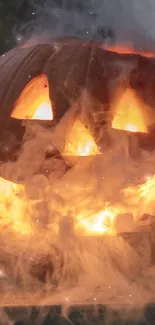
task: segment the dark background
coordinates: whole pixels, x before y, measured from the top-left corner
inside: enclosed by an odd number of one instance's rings
[[[34,3],[30,0],[1,0],[0,3],[0,54],[1,54],[7,51],[11,48],[15,46],[25,38],[28,32],[28,30],[31,26],[31,32],[34,28],[34,27],[37,15],[36,7]],[[39,2],[41,7],[44,7],[45,0],[40,0],[42,1],[37,1]]]
[[[137,50],[155,51],[155,25],[154,21],[155,13],[155,0],[66,0],[0,0],[0,54],[4,53],[14,46],[21,44],[32,38],[43,39],[47,39],[62,36],[68,36],[100,41],[114,44],[117,43],[129,46],[129,44]]]
[[[43,34],[50,37],[65,36],[70,36],[103,41],[107,40],[114,41],[115,37],[113,29],[105,23],[99,24],[94,29],[94,24],[96,21],[99,7],[95,7],[94,2],[90,0],[0,0],[0,54],[2,54],[11,48],[24,42],[33,36]]]

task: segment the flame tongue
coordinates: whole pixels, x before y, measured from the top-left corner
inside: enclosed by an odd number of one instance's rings
[[[141,104],[138,100],[133,92],[133,91],[128,89],[122,96],[119,102],[116,106],[116,112],[112,122],[112,128],[116,129],[129,131],[132,132],[138,132],[147,133],[147,128],[145,123],[142,109],[143,109],[142,105]]]
[[[95,155],[100,153],[98,147],[93,138],[89,133],[89,132],[82,124],[78,119],[74,124],[70,131],[68,135],[68,139],[67,139],[65,148],[63,154],[67,156],[84,156]]]

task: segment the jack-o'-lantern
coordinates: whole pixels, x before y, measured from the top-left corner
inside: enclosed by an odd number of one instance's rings
[[[51,44],[44,44],[35,46],[28,48],[20,48],[12,50],[1,57],[0,62],[1,75],[0,79],[2,87],[0,93],[1,113],[1,143],[0,150],[2,160],[14,158],[12,149],[19,146],[24,128],[22,120],[31,120],[50,121],[42,123],[49,127],[57,123],[64,114],[78,99],[85,88],[89,94],[90,102],[94,101],[83,115],[83,109],[80,103],[77,114],[82,114],[84,119],[83,122],[93,133],[93,137],[99,138],[99,132],[103,125],[108,124],[114,128],[129,131],[136,134],[141,144],[146,149],[153,147],[151,136],[154,131],[154,99],[153,93],[154,85],[154,71],[155,67],[154,58],[146,57],[134,54],[122,54],[102,49],[100,44],[89,43],[76,40],[58,41]],[[98,116],[98,125],[94,120],[94,115]],[[125,113],[127,121],[121,122]],[[114,121],[111,120],[115,114]]]
[[[153,196],[154,176],[146,175],[146,156],[150,150],[155,150],[155,112],[155,99],[154,95],[155,77],[155,58],[148,55],[128,54],[103,49],[101,44],[89,43],[76,40],[59,40],[49,44],[45,44],[12,50],[0,58],[0,106],[1,110],[0,123],[0,156],[1,160],[0,171],[0,212],[2,216],[0,223],[3,248],[14,257],[13,262],[20,259],[20,266],[24,267],[24,281],[20,273],[21,279],[36,290],[37,281],[47,283],[58,288],[80,285],[87,275],[89,286],[94,279],[105,287],[107,281],[117,280],[116,271],[126,278],[126,284],[129,289],[131,278],[134,282],[142,269],[149,267],[151,245],[144,236],[138,238],[138,247],[122,237],[126,232],[135,233],[143,223],[144,229],[154,212]],[[145,162],[139,170],[136,165],[142,159],[138,152],[137,148],[142,151]],[[141,244],[144,240],[148,251],[141,252]],[[107,280],[103,280],[101,271],[104,266]],[[109,259],[105,267],[106,255],[105,248],[109,253]],[[125,248],[129,261],[121,254]],[[7,257],[10,270],[13,261]],[[36,283],[26,278],[27,274],[34,279]],[[113,235],[113,243],[106,235]],[[93,263],[94,272],[89,265]],[[16,277],[19,270],[17,266]]]

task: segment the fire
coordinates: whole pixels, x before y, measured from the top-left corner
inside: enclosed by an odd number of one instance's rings
[[[77,217],[77,222],[76,227],[77,231],[82,234],[89,235],[96,235],[111,234],[115,232],[114,225],[117,216],[122,215],[122,218],[126,218],[128,217],[128,214],[132,215],[135,221],[136,221],[145,214],[154,215],[155,203],[154,204],[155,190],[155,175],[154,175],[148,179],[143,183],[137,186],[130,186],[124,189],[123,192],[122,203],[119,205],[110,205],[110,203],[103,202],[104,208],[99,212],[94,213],[90,213],[87,211],[80,216]],[[127,219],[125,223],[123,219],[122,219],[122,223],[126,224]]]
[[[89,132],[82,124],[79,120],[76,120],[76,121],[71,129],[71,130],[68,135],[68,139],[67,139],[65,148],[63,154],[63,155],[70,156],[83,156],[96,155],[100,153],[98,147],[95,142],[93,138],[90,134]]]
[[[97,206],[91,211],[86,210],[78,212],[75,216],[75,229],[78,233],[86,235],[99,235],[108,234],[113,232],[113,226],[116,216],[127,213],[133,213],[135,220],[139,216],[139,206],[145,205],[146,211],[150,203],[154,202],[155,180],[155,176],[149,178],[141,185],[129,187],[122,190],[123,196],[122,203],[118,206],[105,201],[100,202],[101,210]],[[24,185],[12,183],[0,178],[0,212],[3,217],[0,222],[4,226],[11,225],[12,230],[23,235],[32,235],[34,230],[30,221],[27,215],[27,206],[31,207],[31,202],[26,198]],[[48,95],[49,90],[47,86],[42,93],[43,85],[47,81],[45,76],[42,76],[37,79],[34,79],[24,90],[15,107],[11,116],[15,118],[48,119],[53,119],[52,107]],[[136,97],[132,90],[127,90],[122,96],[116,107],[116,112],[112,122],[112,128],[126,130],[132,132],[147,132],[147,129],[140,102]],[[80,120],[76,120],[67,135],[66,144],[64,150],[63,155],[68,156],[93,156],[101,154],[99,149],[92,136]],[[74,201],[74,193],[73,198]]]
[[[129,131],[132,132],[138,132],[147,133],[147,128],[145,123],[143,114],[142,110],[143,108],[140,102],[136,97],[133,91],[129,89],[122,95],[122,96],[116,106],[116,110],[112,123],[112,128],[116,129]]]
[[[77,230],[83,231],[84,233],[85,234],[90,235],[94,234],[99,235],[107,234],[111,233],[112,229],[112,225],[115,218],[120,212],[120,211],[118,208],[114,207],[105,207],[105,209],[104,210],[97,213],[90,214],[89,216],[83,216],[85,215],[79,216],[78,215],[77,222]]]
[[[148,201],[153,200],[153,191],[155,184],[154,178],[149,177],[142,185],[136,186],[128,187],[123,190],[123,196],[122,203],[118,206],[105,201],[105,200],[99,202],[100,208],[98,207],[98,203],[93,207],[93,211],[89,211],[88,207],[82,211],[79,210],[75,216],[75,229],[78,234],[91,235],[97,235],[110,234],[114,231],[113,226],[115,220],[118,215],[128,213],[132,213],[136,219],[138,216],[138,207],[141,206],[141,200],[146,203]],[[30,208],[32,204],[25,194],[25,189],[23,185],[13,183],[0,178],[0,212],[3,217],[1,220],[2,226],[11,226],[12,230],[23,235],[32,235],[34,230],[32,226],[31,218],[29,219]],[[79,120],[77,120],[68,134],[68,141],[66,141],[66,146],[64,151],[64,155],[84,156],[100,154],[97,145],[88,131]],[[127,124],[131,128],[132,124]],[[51,194],[51,200],[52,198],[52,192]],[[29,214],[28,211],[28,206],[29,208]],[[73,196],[74,201],[74,193]]]
[[[144,57],[152,58],[155,57],[155,53],[151,52],[147,52],[142,49],[137,50],[133,48],[133,47],[130,43],[128,46],[124,46],[120,44],[119,46],[119,44],[117,45],[112,46],[108,45],[104,45],[104,49],[105,49],[112,52],[116,52],[122,54],[135,54],[140,55]]]
[[[0,178],[0,212],[1,216],[0,225],[6,229],[11,226],[11,229],[16,232],[21,233],[22,235],[26,234],[30,234],[32,233],[32,229],[31,225],[26,217],[27,202],[25,201],[24,186],[22,185],[13,183],[2,178]]]
[[[51,108],[51,104],[45,101],[43,101],[38,108],[34,114],[31,118],[31,119],[40,120],[52,120],[53,118],[53,116]]]
[[[111,234],[115,232],[114,225],[117,216],[122,215],[125,219],[127,214],[133,215],[135,221],[144,214],[148,214],[153,215],[155,207],[154,201],[155,189],[155,175],[147,177],[143,184],[130,186],[123,189],[121,195],[121,202],[119,204],[113,204],[104,200],[94,200],[93,206],[90,209],[88,204],[87,207],[80,208],[80,202],[78,207],[76,207],[76,201],[74,190],[70,195],[73,201],[75,200],[75,211],[77,211],[74,215],[74,224],[76,233],[80,235],[96,235],[98,236],[106,234]],[[0,213],[1,217],[0,222],[1,229],[8,229],[20,234],[23,236],[30,236],[34,234],[35,230],[33,222],[34,216],[34,209],[31,209],[34,202],[27,198],[24,184],[15,184],[0,177]],[[59,229],[59,220],[57,220],[53,229]],[[53,192],[54,196],[54,188],[51,194],[51,201]],[[82,198],[84,201],[88,194]],[[46,196],[42,200],[46,200]],[[51,216],[53,212],[51,209]],[[84,191],[83,195],[85,195]]]
[[[53,120],[53,113],[51,103],[49,96],[49,86],[47,77],[43,74],[39,76],[30,81],[24,89],[19,97],[11,114],[12,119],[13,118],[20,119],[28,119],[47,120]]]
[[[124,130],[131,132],[138,132],[138,127],[135,125],[131,123],[127,123]]]
[[[126,197],[129,201],[129,203],[131,206],[136,205],[137,207],[143,204],[143,205],[147,206],[147,202],[154,202],[155,188],[155,175],[151,176],[153,177],[147,178],[147,179],[143,184],[126,188],[124,191],[125,198]]]
[[[133,215],[135,220],[137,220],[141,214],[151,214],[154,210],[155,206],[154,202],[155,186],[155,174],[152,177],[142,184],[137,186],[128,187],[123,190],[123,194],[122,203],[118,205],[111,204],[105,201],[101,202],[104,208],[99,210],[96,206],[96,213],[94,205],[94,211],[90,211],[87,209],[76,214],[74,219],[75,225],[75,231],[81,235],[97,235],[112,234],[114,231],[113,225],[118,215],[124,214],[124,216],[129,213]],[[33,235],[34,231],[32,224],[33,219],[31,220],[29,215],[32,204],[25,194],[24,185],[16,184],[0,178],[0,212],[1,216],[0,223],[1,228],[8,229],[25,236]],[[58,231],[59,224],[55,225],[55,227]]]

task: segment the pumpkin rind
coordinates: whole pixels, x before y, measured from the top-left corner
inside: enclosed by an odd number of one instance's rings
[[[37,45],[33,47],[16,49],[10,51],[0,58],[0,81],[3,86],[0,92],[0,106],[3,113],[1,116],[1,121],[5,121],[9,117],[13,107],[20,94],[29,81],[43,73],[48,77],[55,103],[56,103],[57,109],[56,116],[62,116],[65,111],[58,112],[62,105],[62,98],[63,96],[70,102],[75,101],[80,95],[84,87],[88,88],[97,98],[106,103],[108,102],[108,88],[117,76],[113,75],[116,69],[119,75],[123,73],[127,78],[133,67],[133,61],[136,62],[137,57],[132,58],[122,57],[118,54],[105,51],[97,47],[92,43],[76,42],[74,41],[63,44],[63,42],[57,45],[47,44]],[[123,66],[118,67],[118,59]],[[60,102],[61,102],[59,109],[58,109]],[[129,72],[127,75],[127,69]]]
[[[147,77],[147,71],[151,72],[151,68],[155,70],[155,59],[145,58],[135,54],[121,54],[109,51],[99,48],[98,44],[72,40],[73,41],[64,42],[60,40],[58,43],[37,45],[29,48],[20,48],[12,50],[0,58],[0,81],[3,86],[0,92],[0,103],[1,111],[5,112],[1,116],[1,120],[5,121],[10,115],[15,103],[22,91],[29,81],[43,73],[48,77],[51,92],[56,108],[55,117],[59,119],[65,112],[67,106],[62,107],[62,101],[66,100],[70,103],[74,102],[80,95],[84,88],[87,88],[95,98],[104,104],[104,109],[107,110],[112,99],[115,93],[130,86],[134,88],[138,91],[139,81],[139,74],[148,89],[147,84],[150,84],[149,80],[145,81],[144,77]],[[149,77],[153,79],[153,71]]]
[[[24,88],[30,80],[41,74],[48,59],[51,54],[55,53],[53,45],[38,45],[30,48],[24,48],[12,50],[10,54],[10,51],[0,58],[0,82],[2,86],[0,93],[0,105],[2,114],[1,115],[1,122],[5,123],[11,112],[17,99]]]

